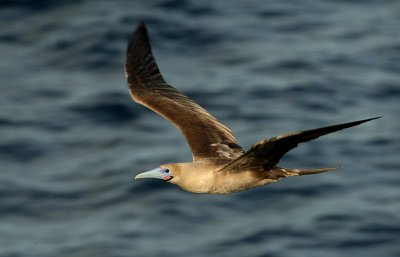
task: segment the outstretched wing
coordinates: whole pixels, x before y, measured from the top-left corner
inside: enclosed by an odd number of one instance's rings
[[[237,159],[226,165],[222,170],[226,170],[239,172],[251,169],[254,170],[265,170],[278,164],[280,160],[287,152],[296,147],[299,143],[303,143],[340,130],[359,125],[365,122],[376,119],[381,117],[377,117],[375,118],[367,119],[358,121],[330,126],[310,130],[299,132],[294,132],[267,139],[256,143],[245,153]]]
[[[225,158],[232,159],[236,158],[244,152],[238,144],[231,130],[222,124],[204,109],[200,106],[182,94],[176,89],[165,82],[159,70],[152,53],[148,37],[147,30],[144,23],[140,23],[136,30],[132,35],[128,44],[126,60],[125,71],[131,96],[137,102],[147,107],[170,121],[182,131],[190,147],[194,161],[206,158]]]

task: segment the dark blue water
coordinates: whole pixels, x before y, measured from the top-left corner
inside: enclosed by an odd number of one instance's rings
[[[302,1],[192,1],[178,0],[122,1],[15,1],[0,1],[0,170],[0,256],[5,257],[172,256],[321,257],[354,256],[371,257],[382,256],[391,257],[400,256],[400,114],[400,3],[396,1],[342,1],[338,0]],[[132,176],[166,162],[190,161],[191,156],[185,141],[175,127],[150,111],[132,102],[128,93],[123,71],[124,56],[127,40],[140,19],[147,22],[155,54],[164,77],[172,84],[201,104],[233,130],[245,149],[258,140],[287,132],[377,116],[384,118],[302,145],[284,158],[283,165],[294,168],[344,166],[340,171],[318,175],[292,178],[261,188],[237,194],[220,196],[190,194],[161,181],[134,181]]]

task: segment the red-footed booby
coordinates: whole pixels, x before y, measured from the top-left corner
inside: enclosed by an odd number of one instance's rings
[[[192,153],[193,161],[184,163],[169,163],[152,170],[138,174],[134,179],[147,178],[160,179],[176,185],[187,191],[195,193],[206,193],[221,194],[237,192],[272,183],[287,177],[314,174],[330,171],[337,168],[303,169],[291,169],[276,166],[284,155],[299,144],[312,140],[324,135],[361,124],[379,117],[362,120],[298,132],[293,132],[257,142],[246,152],[239,146],[235,137],[231,130],[225,126],[203,108],[171,86],[163,79],[152,53],[145,24],[141,22],[130,38],[127,50],[125,69],[129,90],[133,100],[143,105],[167,119],[180,129],[187,141]]]

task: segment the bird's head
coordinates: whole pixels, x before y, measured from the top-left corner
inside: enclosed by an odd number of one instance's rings
[[[161,166],[152,170],[141,173],[136,176],[135,179],[150,178],[159,179],[163,180],[167,182],[172,182],[172,181],[178,174],[178,170],[174,165],[170,164],[164,164],[166,165],[161,165]]]

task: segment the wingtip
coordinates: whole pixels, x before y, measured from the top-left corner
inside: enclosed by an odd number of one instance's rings
[[[144,21],[139,21],[139,23],[131,34],[129,39],[126,51],[127,60],[126,61],[126,65],[133,60],[137,60],[139,58],[137,55],[141,57],[146,54],[151,52],[149,40],[146,25]]]
[[[349,125],[354,126],[359,125],[363,123],[378,119],[382,117],[383,116],[378,116],[376,117],[370,118],[356,121],[348,123]]]
[[[131,84],[139,78],[142,83],[150,83],[154,81],[164,81],[153,56],[150,43],[149,34],[147,30],[146,25],[144,21],[139,21],[139,22],[129,39],[126,51],[126,58],[124,71],[129,85]]]
[[[367,119],[365,120],[368,121],[382,118],[384,116],[379,116],[375,117]]]
[[[382,118],[382,116],[378,116],[376,117],[370,118],[358,121],[359,123],[359,124],[367,122],[378,119]]]
[[[147,30],[147,28],[146,23],[142,20],[140,20],[136,28],[136,31],[143,30]]]
[[[147,28],[145,22],[141,20],[136,27],[132,33],[129,41],[132,42],[133,40],[141,35],[147,35]]]

